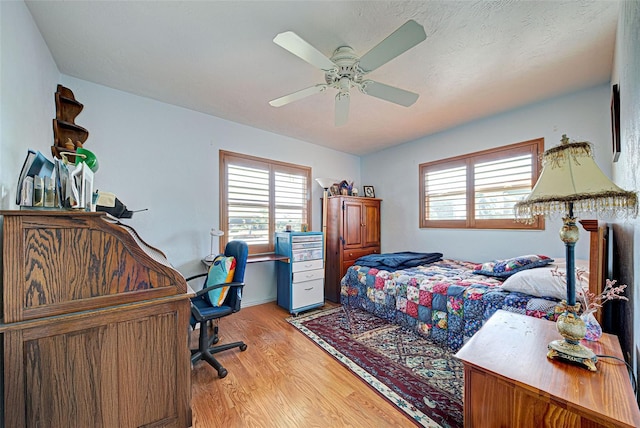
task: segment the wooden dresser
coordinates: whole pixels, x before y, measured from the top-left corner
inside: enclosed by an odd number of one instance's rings
[[[340,283],[348,268],[360,257],[374,253],[380,253],[381,244],[380,223],[380,209],[381,199],[349,196],[336,196],[328,198],[327,214],[326,249],[325,298],[334,302],[340,302]]]
[[[34,211],[1,211],[3,218],[3,247],[2,318],[0,325],[2,340],[3,394],[2,427],[186,427],[191,425],[190,398],[190,359],[188,347],[189,296],[184,278],[168,264],[162,253],[144,243],[134,230],[110,220],[102,212]]]
[[[500,310],[496,312],[455,356],[464,362],[464,427],[520,427],[525,428],[556,427],[640,427],[640,415],[625,363],[608,358],[600,358],[596,365],[599,371],[595,372],[558,360],[551,360],[546,357],[548,342],[561,338],[553,322]],[[610,355],[623,358],[617,336],[605,334],[598,342],[583,342],[598,355]]]

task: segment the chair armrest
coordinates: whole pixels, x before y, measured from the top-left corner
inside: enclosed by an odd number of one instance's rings
[[[194,297],[195,298],[199,297],[209,292],[210,291],[228,286],[232,288],[240,288],[244,287],[245,283],[234,282],[230,282],[228,283],[214,284],[197,291]]]
[[[228,286],[234,289],[240,288],[241,289],[244,287],[245,283],[233,282],[228,283],[216,284],[204,288],[196,293],[195,296],[191,297],[191,300],[198,299],[203,295],[207,293],[212,290]],[[192,303],[191,308],[193,317],[199,322],[201,322],[206,319],[199,310],[198,306]]]
[[[185,281],[188,282],[194,279],[206,276],[208,274],[206,273],[201,273],[199,274],[185,278]]]

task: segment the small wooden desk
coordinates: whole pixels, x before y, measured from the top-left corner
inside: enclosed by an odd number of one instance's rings
[[[631,385],[625,363],[608,358],[599,359],[596,373],[560,360],[551,360],[546,357],[548,342],[561,338],[553,322],[500,310],[496,312],[455,356],[464,362],[464,427],[640,427],[640,414]],[[605,334],[598,342],[584,342],[598,355],[610,355],[623,358],[617,336]]]
[[[289,258],[286,256],[279,255],[272,253],[262,254],[249,255],[247,259],[247,264],[264,262],[273,261],[280,261],[289,262]],[[205,259],[201,259],[201,262],[208,268],[211,266],[212,262]]]

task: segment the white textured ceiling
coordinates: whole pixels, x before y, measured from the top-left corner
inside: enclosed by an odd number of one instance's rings
[[[528,1],[506,0],[482,1],[128,1],[53,1],[26,2],[61,72],[74,77],[353,154],[364,154],[408,141],[473,120],[550,97],[610,81],[619,4],[615,1]],[[325,81],[324,73],[271,42],[277,33],[292,30],[329,57],[338,46],[349,45],[361,56],[410,18],[423,25],[428,39],[368,75],[371,79],[421,94],[416,104],[407,108],[355,92],[352,96],[349,123],[344,127],[334,127],[334,89],[279,108],[271,107],[267,101]]]

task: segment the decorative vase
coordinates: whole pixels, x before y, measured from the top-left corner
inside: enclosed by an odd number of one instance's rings
[[[585,339],[591,341],[595,341],[599,340],[602,335],[602,329],[599,323],[594,316],[593,312],[586,312],[580,316],[585,323],[586,329]]]

